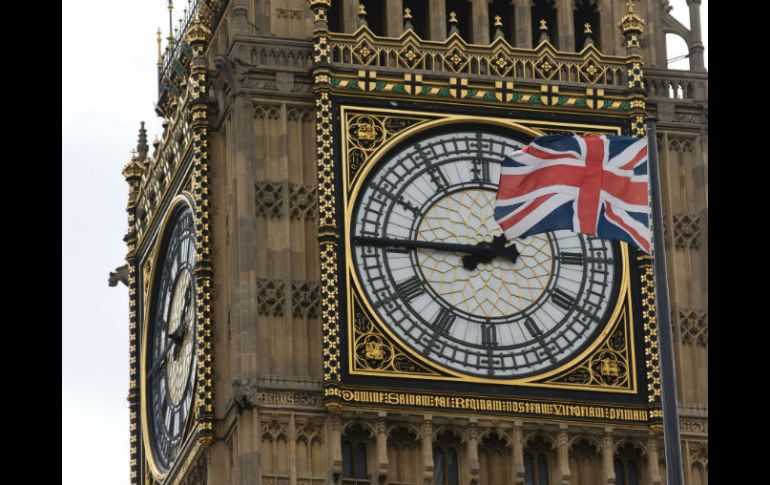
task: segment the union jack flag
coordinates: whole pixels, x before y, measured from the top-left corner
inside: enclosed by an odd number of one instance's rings
[[[625,241],[638,247],[647,253],[651,254],[651,231],[649,225],[648,173],[647,140],[622,136],[594,136],[550,135],[537,138],[526,147],[512,153],[503,160],[494,215],[509,240],[549,231],[564,229],[608,239]]]

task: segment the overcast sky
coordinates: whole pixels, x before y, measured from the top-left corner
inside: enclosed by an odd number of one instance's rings
[[[145,120],[150,142],[160,129],[160,121],[152,110],[157,94],[157,62],[156,29],[164,25],[163,36],[167,35],[168,19],[165,0],[69,0],[63,3],[62,90],[62,360],[62,485],[129,485],[128,390],[128,294],[126,286],[111,288],[107,285],[108,272],[125,263],[126,246],[122,240],[127,228],[126,213],[127,187],[120,171],[130,157],[130,150],[136,146],[139,122]],[[688,27],[689,21],[685,0],[672,0],[675,15]],[[707,0],[702,5],[704,38],[707,38]],[[686,59],[677,68],[688,68]],[[669,59],[683,52],[669,52]],[[187,4],[182,0],[177,0],[176,5]]]

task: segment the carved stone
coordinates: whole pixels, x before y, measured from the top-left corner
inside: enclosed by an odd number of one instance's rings
[[[271,218],[280,218],[283,214],[283,204],[284,184],[272,182],[257,182],[255,186],[256,215]]]
[[[683,343],[703,346],[707,346],[708,342],[708,310],[701,310],[680,308],[678,311],[680,326],[681,338]]]
[[[296,317],[318,318],[320,301],[319,298],[319,282],[292,282],[292,294],[291,298],[292,306],[292,314]]]
[[[293,183],[290,187],[290,193],[289,197],[290,205],[290,215],[292,219],[309,220],[315,220],[317,216],[317,192],[315,186],[301,185],[294,185]]]
[[[271,315],[276,316],[284,314],[285,302],[285,291],[284,293],[285,282],[277,280],[257,279],[257,294],[258,312],[262,315]]]
[[[700,221],[700,216],[681,213],[679,214],[673,214],[674,232],[674,241],[677,248],[694,248],[696,249],[700,247],[700,238],[701,234]]]
[[[127,286],[129,285],[129,279],[128,264],[116,268],[114,272],[110,272],[108,282],[109,286],[113,287],[117,286],[117,283],[120,282]]]

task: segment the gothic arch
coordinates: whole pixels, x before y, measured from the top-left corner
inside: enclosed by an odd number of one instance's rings
[[[505,442],[507,447],[512,447],[513,443],[511,436],[500,428],[496,427],[484,429],[479,435],[478,438],[480,444],[487,437],[492,435],[496,435]]]
[[[356,419],[347,422],[342,426],[341,433],[343,436],[350,432],[355,432],[354,428],[357,426],[363,431],[367,438],[372,439],[376,436],[376,431],[373,425],[370,423]]]
[[[524,436],[523,442],[525,447],[531,443],[535,443],[541,441],[547,445],[551,449],[557,449],[558,440],[552,435],[541,430],[537,430],[528,434]]]
[[[614,453],[618,453],[622,447],[629,445],[639,452],[641,457],[646,457],[648,453],[646,445],[639,440],[634,438],[621,438],[614,442],[613,451]]]
[[[434,443],[438,441],[442,436],[446,436],[447,433],[450,433],[459,439],[459,444],[462,444],[466,442],[466,434],[462,431],[456,426],[447,424],[438,426],[433,432],[433,437]]]

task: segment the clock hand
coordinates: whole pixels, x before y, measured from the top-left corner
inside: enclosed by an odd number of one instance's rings
[[[168,346],[160,357],[153,365],[148,372],[149,377],[153,376],[162,366],[162,365],[166,360],[171,346]]]
[[[463,266],[469,270],[475,269],[478,263],[491,261],[495,257],[504,257],[515,263],[519,254],[515,245],[505,246],[506,240],[504,234],[494,238],[492,242],[483,241],[475,245],[435,242],[430,241],[408,240],[363,236],[353,236],[354,243],[383,247],[397,247],[431,249],[437,250],[466,253],[463,259]]]
[[[495,257],[503,257],[508,259],[514,264],[520,254],[514,244],[506,246],[507,240],[504,234],[494,237],[491,243],[486,241],[479,243],[479,246],[489,249],[489,253],[474,253],[466,255],[462,259],[464,267],[469,270],[474,270],[479,263],[488,263]]]

